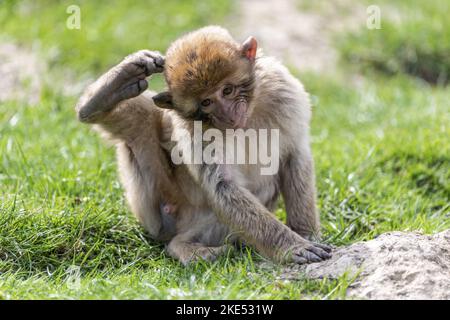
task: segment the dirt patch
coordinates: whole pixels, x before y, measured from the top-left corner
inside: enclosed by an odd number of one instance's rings
[[[355,298],[372,299],[450,299],[450,229],[434,235],[423,235],[419,233],[392,232],[381,235],[375,239],[365,242],[360,242],[344,247],[335,250],[331,259],[324,262],[311,264],[306,266],[297,266],[286,268],[281,275],[281,279],[298,279],[300,273],[311,279],[331,278],[335,279],[347,272],[348,279],[356,278],[347,291],[347,296]]]
[[[326,2],[326,5],[314,5],[312,1],[288,0],[267,0],[263,1],[251,0],[243,0],[239,2],[237,10],[239,17],[230,22],[231,31],[243,39],[250,35],[255,36],[266,53],[281,59],[288,65],[292,66],[301,71],[327,72],[335,68],[337,61],[337,53],[332,44],[332,36],[334,32],[339,32],[366,26],[366,8],[355,1],[345,0]]]
[[[32,52],[22,48],[12,43],[0,43],[0,101],[13,100],[20,100],[32,104],[38,103],[41,89],[41,76],[44,71],[44,64],[40,62],[39,58]]]

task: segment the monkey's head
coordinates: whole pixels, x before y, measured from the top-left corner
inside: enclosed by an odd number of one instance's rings
[[[245,127],[248,118],[252,112],[250,104],[254,87],[254,69],[257,47],[257,42],[252,36],[242,44],[235,41],[226,30],[220,27],[211,26],[200,29],[184,36],[173,43],[169,48],[166,54],[164,75],[169,89],[153,97],[155,104],[162,108],[170,108],[176,110],[183,118],[191,120],[202,120],[220,129]]]

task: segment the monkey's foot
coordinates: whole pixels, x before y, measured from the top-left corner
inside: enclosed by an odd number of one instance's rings
[[[115,107],[121,101],[135,97],[139,95],[147,89],[149,83],[144,79],[154,73],[162,72],[164,68],[164,57],[157,52],[142,50],[128,56],[119,64],[111,69],[88,88],[78,102],[77,107],[79,119],[83,122],[93,122],[98,115],[108,111]]]
[[[169,255],[178,260],[184,265],[187,265],[192,262],[200,260],[211,261],[215,260],[219,255],[225,252],[229,247],[228,245],[224,245],[216,247],[205,246],[198,243],[194,243],[178,241],[174,238],[167,246],[167,251]]]
[[[142,50],[128,56],[117,66],[113,69],[110,90],[111,88],[113,99],[113,103],[117,103],[123,100],[137,96],[147,89],[149,83],[144,79],[154,73],[162,72],[164,67],[164,57],[158,52],[146,50]]]

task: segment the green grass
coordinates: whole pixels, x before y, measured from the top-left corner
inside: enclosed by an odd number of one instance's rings
[[[250,249],[235,250],[213,263],[200,263],[185,268],[165,254],[162,245],[150,241],[126,207],[116,172],[113,147],[109,147],[89,128],[77,122],[73,110],[77,97],[64,95],[47,81],[39,104],[32,106],[15,101],[0,103],[0,299],[92,299],[133,299],[182,298],[255,299],[344,298],[346,289],[352,279],[312,281],[299,277],[298,281],[277,279],[280,267],[261,267],[262,257]],[[338,245],[369,239],[390,230],[421,230],[429,234],[450,228],[450,158],[450,112],[448,105],[450,90],[445,87],[432,87],[400,73],[390,77],[371,72],[362,83],[354,84],[342,75],[300,75],[313,97],[314,113],[312,128],[319,203],[325,240]],[[39,43],[41,54],[52,67],[49,72],[54,77],[61,77],[58,68],[75,71],[81,78],[86,72],[96,75],[131,51],[144,47],[162,49],[180,33],[211,22],[218,23],[232,7],[226,2],[166,1],[148,1],[125,10],[127,1],[82,2],[82,29],[78,31],[62,30],[67,2],[40,2],[31,14],[11,9],[15,2],[8,1],[0,7],[0,29],[3,37],[28,45]],[[128,37],[115,34],[119,24],[121,30],[135,30]],[[144,14],[154,12],[157,8],[163,22]],[[171,23],[168,18],[178,14],[185,17]],[[141,28],[148,23],[148,31]],[[59,54],[49,54],[53,50]]]
[[[376,4],[380,5],[381,17],[381,30],[371,30],[363,28],[351,34],[340,37],[337,42],[343,53],[344,60],[364,70],[376,70],[390,75],[400,73],[406,73],[423,79],[428,82],[435,84],[447,84],[450,79],[450,21],[447,16],[450,11],[450,2],[445,0],[435,0],[429,1],[425,4],[419,0],[412,1],[400,1],[394,2],[380,1]],[[389,18],[396,11],[402,13],[397,19]]]
[[[150,48],[154,50],[164,51],[169,43],[181,34],[209,23],[222,21],[224,15],[229,11],[230,5],[227,1],[171,0],[148,0],[137,2],[129,0],[103,0],[95,1],[83,0],[73,1],[69,0],[59,1],[49,0],[33,1],[29,0],[23,1],[6,0],[2,2],[0,9],[0,28],[4,36],[20,40],[35,48],[43,48],[43,53],[51,67],[68,66],[78,72],[98,73],[130,53],[145,48]],[[66,12],[66,8],[71,5],[78,5],[81,10],[81,30],[71,30],[66,27],[66,21],[69,16]]]
[[[422,230],[429,233],[450,227],[449,211],[450,187],[450,145],[448,141],[450,114],[447,102],[450,96],[450,90],[433,88],[402,76],[388,79],[380,79],[363,84],[359,90],[345,88],[336,80],[326,83],[322,78],[308,79],[306,85],[313,94],[317,95],[314,120],[312,125],[319,197],[325,229],[333,241],[342,244],[359,239],[370,239],[378,234],[391,230]]]

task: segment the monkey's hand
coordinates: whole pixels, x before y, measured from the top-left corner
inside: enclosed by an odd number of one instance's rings
[[[79,100],[76,107],[79,118],[82,122],[94,122],[102,114],[114,108],[121,101],[135,97],[139,95],[147,89],[149,83],[144,79],[154,73],[162,72],[164,68],[164,57],[158,52],[146,50],[141,50],[124,58],[124,60],[110,70],[90,86],[87,89]]]
[[[283,254],[282,260],[295,263],[302,264],[314,262],[319,262],[330,258],[332,249],[331,247],[327,245],[309,241],[301,238],[298,244],[289,247]]]

